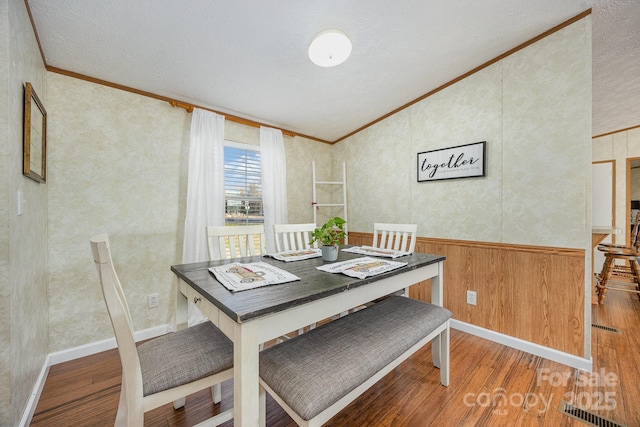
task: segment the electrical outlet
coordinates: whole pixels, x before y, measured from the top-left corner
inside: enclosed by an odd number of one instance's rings
[[[467,304],[474,305],[478,304],[477,303],[477,296],[475,291],[473,291],[467,290]]]
[[[148,308],[153,308],[158,307],[159,303],[159,298],[158,293],[148,294]]]

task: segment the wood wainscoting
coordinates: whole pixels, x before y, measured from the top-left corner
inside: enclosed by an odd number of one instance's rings
[[[417,237],[416,252],[441,254],[446,256],[444,267],[444,306],[452,311],[454,319],[580,357],[584,357],[584,282],[584,250],[429,238]],[[412,286],[409,293],[412,297],[426,301],[430,301],[430,284],[428,280]],[[349,231],[349,243],[355,245],[371,245],[373,234]],[[476,291],[477,295],[477,306],[466,304],[466,290]]]

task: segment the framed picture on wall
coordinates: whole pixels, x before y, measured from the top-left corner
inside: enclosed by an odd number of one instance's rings
[[[417,178],[418,182],[442,180],[475,177],[485,177],[486,141],[422,152],[417,154]]]
[[[42,183],[46,183],[46,139],[47,113],[42,103],[36,93],[30,82],[25,83],[24,97],[23,162],[23,174],[28,177],[38,182]]]

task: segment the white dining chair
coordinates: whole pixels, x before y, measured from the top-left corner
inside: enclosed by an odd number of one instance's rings
[[[317,249],[318,245],[317,241],[311,244],[311,234],[316,227],[315,223],[301,223],[299,224],[274,224],[274,234],[276,250],[277,252],[293,250],[299,250],[312,248]],[[308,329],[314,329],[317,325],[314,323],[308,326]],[[304,333],[304,328],[298,329],[298,334]],[[290,337],[285,335],[279,339],[281,341]]]
[[[374,223],[373,241],[372,246],[378,248],[413,253],[415,249],[417,232],[417,224],[387,223]],[[408,288],[403,291],[405,296],[409,295]],[[401,291],[395,294],[402,294]]]
[[[256,224],[258,225],[234,226],[207,226],[206,229],[209,259],[213,261],[230,259],[258,255],[266,254],[265,231],[264,224]],[[221,396],[221,385],[217,384],[213,390],[215,397]],[[205,318],[204,314],[199,313],[201,318]],[[261,351],[264,344],[260,344]]]
[[[122,366],[122,380],[120,398],[115,422],[115,426],[138,427],[144,425],[144,413],[171,402],[176,409],[184,406],[187,395],[213,386],[233,377],[233,342],[209,321],[194,326],[161,336],[136,346],[133,325],[125,294],[112,262],[108,234],[99,234],[90,239],[94,261],[99,275],[103,296],[111,321]],[[208,425],[218,425],[233,418],[232,408],[208,420]],[[213,397],[215,403],[219,403],[221,399]]]
[[[240,226],[207,226],[206,229],[210,260],[215,261],[266,254],[265,233],[265,229],[263,224],[258,225]],[[277,343],[281,342],[289,338],[287,335],[277,338]],[[221,392],[216,385],[215,390],[216,395]],[[260,350],[264,348],[264,343],[260,343]]]
[[[206,230],[209,253],[210,260],[220,260],[259,255],[263,255],[266,253],[265,232],[264,224],[257,225],[235,226],[207,226]]]
[[[299,224],[274,224],[274,234],[276,250],[278,252],[293,250],[307,249],[311,248],[318,249],[318,244],[316,240],[313,244],[308,243],[311,241],[311,234],[317,226],[313,223],[303,223]]]
[[[372,246],[378,248],[407,252],[412,253],[415,249],[417,230],[417,224],[405,224],[383,223],[374,223],[373,243]]]

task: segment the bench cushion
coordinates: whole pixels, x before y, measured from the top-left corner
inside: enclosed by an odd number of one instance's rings
[[[265,350],[261,352],[259,372],[262,380],[304,420],[310,420],[353,390],[436,329],[451,317],[451,312],[441,307],[405,297],[392,296],[372,306],[318,327],[293,339]]]
[[[195,381],[233,367],[233,342],[210,321],[206,322],[159,337],[139,345],[137,349],[140,362],[143,384],[143,396],[149,395]]]

